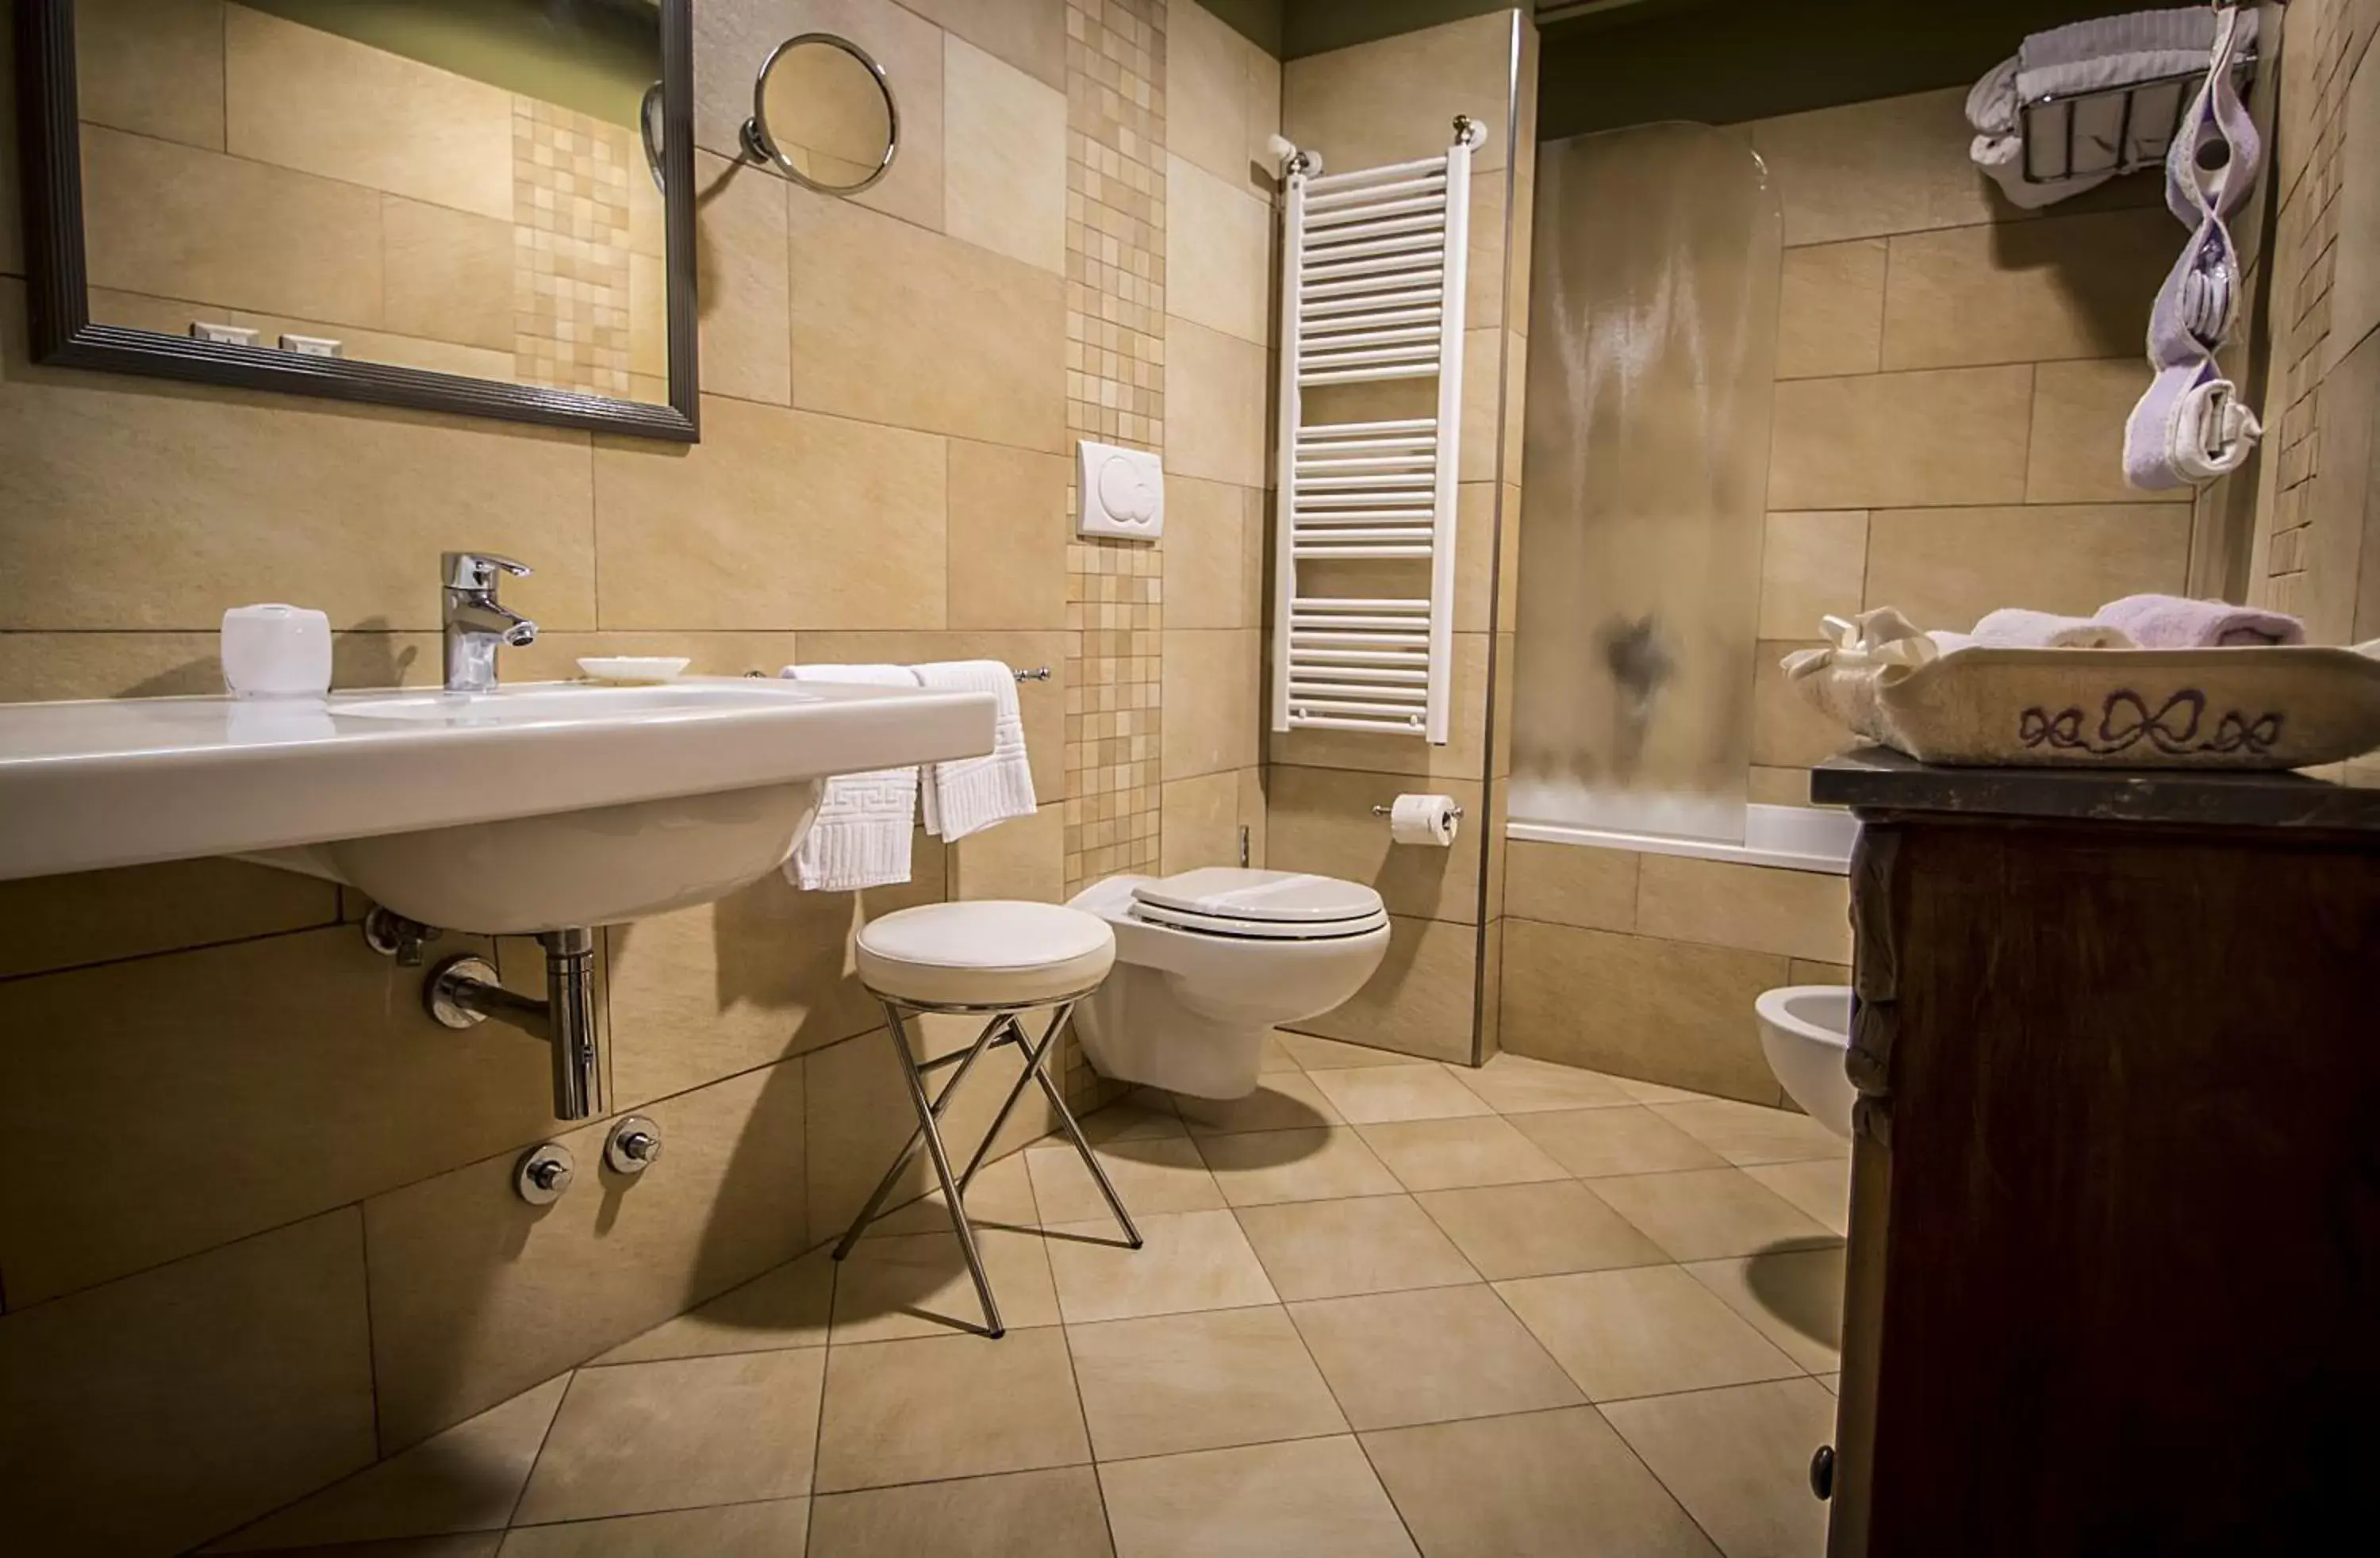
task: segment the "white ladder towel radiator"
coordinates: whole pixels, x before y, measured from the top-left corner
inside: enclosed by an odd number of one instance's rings
[[[1272,729],[1315,728],[1422,736],[1435,745],[1448,742],[1470,164],[1485,128],[1459,115],[1447,153],[1342,175],[1318,175],[1306,153],[1291,154],[1285,172]],[[1319,386],[1429,377],[1438,380],[1435,418],[1311,424],[1303,418],[1303,391]],[[1354,559],[1410,560],[1426,566],[1427,582],[1410,595],[1355,597],[1304,592],[1300,566]]]

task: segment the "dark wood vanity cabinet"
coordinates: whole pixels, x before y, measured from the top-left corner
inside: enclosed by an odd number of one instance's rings
[[[1837,758],[1814,774],[1813,798],[1852,805],[1865,823],[1852,869],[1857,1000],[1849,1067],[1859,1091],[1828,1558],[2342,1552],[2380,1549],[2380,792],[2296,776],[1930,769],[1887,752]]]

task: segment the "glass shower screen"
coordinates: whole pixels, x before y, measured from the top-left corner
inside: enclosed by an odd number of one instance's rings
[[[1516,821],[1742,841],[1748,775],[1758,600],[1777,326],[1781,222],[1775,190],[1744,136],[1694,124],[1661,124],[1544,143],[1538,161],[1532,273],[1511,811]]]

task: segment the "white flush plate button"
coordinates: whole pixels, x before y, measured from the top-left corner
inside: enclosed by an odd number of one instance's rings
[[[1078,534],[1152,541],[1161,536],[1163,525],[1163,481],[1160,456],[1153,452],[1120,447],[1086,440],[1078,443]]]

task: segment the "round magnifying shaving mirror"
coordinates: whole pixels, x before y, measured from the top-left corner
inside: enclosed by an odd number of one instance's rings
[[[664,96],[663,82],[656,81],[643,93],[638,111],[638,128],[649,170],[657,189],[666,192],[663,158]]]
[[[893,96],[881,67],[855,43],[831,33],[807,33],[785,40],[771,52],[757,79],[753,116],[743,128],[747,151],[776,164],[800,184],[825,192],[850,195],[878,182],[891,167],[899,143],[899,120]]]

